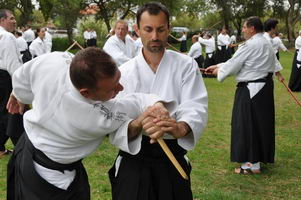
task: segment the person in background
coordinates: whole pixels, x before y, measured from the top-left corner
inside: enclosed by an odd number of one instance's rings
[[[128,36],[128,24],[126,21],[122,20],[118,20],[114,26],[114,30],[115,34],[110,37],[109,38],[106,42],[103,48],[109,55],[111,55],[117,64],[119,66],[124,63],[128,61],[136,55],[136,48],[134,42],[130,36]]]
[[[36,31],[37,38],[30,44],[29,49],[30,52],[33,58],[44,54],[47,53],[47,49],[45,41],[45,28],[38,28]]]
[[[45,36],[44,40],[46,47],[46,53],[50,53],[52,49],[52,35],[49,33],[48,28],[45,28]]]
[[[270,18],[264,22],[264,31],[265,31],[263,35],[268,41],[272,48],[273,48],[273,40],[272,36],[277,30],[277,28],[278,20]],[[275,56],[275,60],[276,67],[275,74],[277,77],[279,81],[283,81],[284,79],[280,71],[283,69],[282,66],[276,56],[276,53]]]
[[[213,36],[208,32],[204,34],[203,33],[203,38],[201,34],[198,40],[199,42],[199,43],[205,46],[206,57],[204,63],[204,68],[206,68],[212,65],[216,64],[215,61],[215,51],[216,49],[215,44],[215,40]]]
[[[194,35],[192,38],[192,43],[193,43],[187,55],[195,59],[195,60],[198,64],[199,68],[203,68],[203,64],[204,60],[202,53],[202,47],[200,43],[198,41],[199,37],[198,35]]]
[[[233,46],[229,47],[229,49],[232,56],[235,52],[235,44],[237,43],[237,39],[235,34],[231,34],[233,35],[230,37],[230,44]]]
[[[222,28],[220,31],[220,33],[217,38],[217,45],[216,58],[216,62],[218,63],[225,62],[229,59],[231,58],[231,54],[229,52],[231,51],[227,50],[231,47],[231,43],[229,35],[226,33],[228,32],[226,28]]]
[[[15,18],[13,14],[10,10],[4,9],[0,9],[0,158],[4,156],[8,155],[12,152],[10,150],[6,149],[5,144],[9,138],[7,134],[7,130],[9,117],[8,110],[6,109],[6,105],[10,96],[12,89],[12,83],[11,78],[13,74],[22,64],[21,56],[17,46],[17,42],[15,37],[12,33],[16,27],[16,22]]]
[[[182,34],[181,38],[178,39],[179,42],[180,40],[180,51],[183,52],[187,52],[187,32],[182,32]]]
[[[30,25],[28,24],[26,25],[25,26],[25,31],[23,33],[23,37],[27,43],[29,48],[30,45],[36,37],[34,31],[32,30]]]
[[[299,36],[296,38],[295,43],[295,49],[296,49],[293,60],[292,64],[292,68],[288,85],[291,90],[294,91],[298,92],[301,91],[301,63],[300,65],[301,57],[301,52],[300,54],[301,46],[301,30],[299,30]]]
[[[25,40],[22,36],[22,33],[18,31],[15,31],[15,35],[17,43],[17,46],[19,51],[22,56],[22,59],[23,63],[24,63],[32,59],[32,57],[29,51],[27,42]]]
[[[95,30],[93,29],[91,29],[90,34],[90,46],[92,47],[96,47],[97,45],[97,34]]]
[[[274,163],[275,149],[275,129],[274,90],[272,75],[276,70],[275,63],[277,60],[272,47],[262,34],[263,30],[263,25],[259,17],[250,17],[244,22],[242,30],[246,42],[241,44],[231,59],[226,62],[211,66],[206,69],[205,73],[216,75],[218,81],[222,82],[229,76],[236,76],[237,86],[232,114],[231,129],[231,154],[230,158],[232,162],[240,163],[240,167],[235,168],[234,172],[238,174],[256,174],[261,173],[261,163]]]
[[[275,52],[276,56],[279,61],[280,58],[279,53],[279,49],[282,49],[284,51],[288,51],[288,50],[283,43],[281,39],[282,38],[282,34],[277,32],[276,32],[272,34],[273,42],[273,48]]]

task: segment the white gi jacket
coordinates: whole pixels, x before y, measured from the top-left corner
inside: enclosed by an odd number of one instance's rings
[[[287,51],[287,49],[283,43],[279,36],[277,36],[273,38],[273,48],[275,53],[277,53],[279,50],[280,49],[284,50],[282,51]]]
[[[301,47],[301,36],[300,35],[296,38],[295,43],[295,49],[300,49]]]
[[[50,54],[46,54],[26,63],[18,70],[14,73],[13,80],[13,93],[17,99],[26,104],[32,104],[33,108],[24,114],[24,127],[29,138],[35,148],[39,149],[54,161],[65,164],[77,161],[87,156],[95,150],[107,134],[111,133],[110,138],[111,143],[121,149],[132,154],[138,153],[140,149],[141,135],[134,141],[128,143],[127,135],[128,125],[131,119],[135,118],[143,111],[145,107],[151,105],[159,100],[158,96],[150,95],[134,94],[121,99],[110,100],[106,102],[94,101],[84,98],[72,84],[69,75],[69,67],[72,58],[72,54],[65,52],[55,52]]]
[[[195,42],[191,47],[188,53],[188,57],[189,56],[193,58],[198,58],[201,54],[202,56],[202,47],[199,42]]]
[[[283,69],[282,66],[276,56],[276,53],[275,56],[275,71],[273,72],[277,72],[282,70]],[[273,48],[273,40],[271,36],[266,32],[265,31],[263,35],[265,38],[269,43],[272,48]]]
[[[214,37],[208,38],[210,39],[205,39],[201,37],[199,37],[198,41],[200,42],[198,43],[205,45],[205,52],[208,53],[212,53],[214,52],[216,48],[215,47],[215,41]]]
[[[52,48],[52,35],[47,31],[46,30],[45,35],[44,41],[46,48],[46,53],[50,53]]]
[[[177,106],[175,111],[171,115],[178,121],[183,121],[187,123],[193,131],[186,136],[178,139],[178,144],[186,150],[190,150],[194,148],[202,133],[206,125],[208,115],[207,111],[208,101],[207,92],[196,61],[190,57],[170,50],[166,50],[155,74],[145,60],[141,50],[137,56],[121,66],[120,65],[121,77],[120,83],[124,85],[124,90],[117,96],[120,97],[126,94],[137,92],[150,93],[156,94],[166,100],[174,100]],[[170,134],[165,134],[164,138],[172,138]]]
[[[275,70],[275,65],[276,57],[272,47],[268,41],[264,37],[262,33],[257,33],[240,46],[231,59],[224,63],[221,63],[217,65],[219,68],[217,77],[218,81],[223,81],[227,77],[232,75],[236,75],[237,82],[245,82],[263,78],[267,76],[269,73],[273,73]],[[249,83],[247,87],[249,88],[251,98],[257,94],[263,87],[265,83]]]
[[[220,50],[222,49],[221,46],[226,46],[226,50],[228,47],[228,46],[231,42],[230,38],[228,34],[224,34],[220,33],[217,38],[217,43],[219,51]]]
[[[11,76],[12,76],[16,69],[22,65],[21,55],[18,49],[16,40],[15,36],[11,33],[7,32],[1,25],[0,27],[0,69],[7,71]]]
[[[24,51],[28,49],[28,45],[24,38],[23,37],[19,37],[17,38],[16,39],[17,45],[19,52]]]
[[[39,37],[38,37],[30,44],[29,48],[30,54],[31,52],[32,57],[39,56],[45,54],[47,50],[46,49],[46,45],[44,40],[43,40]]]
[[[35,33],[34,32],[31,28],[27,30],[23,33],[22,37],[27,41],[25,42],[32,42],[35,38]]]
[[[127,35],[125,38],[125,42],[124,42],[115,35],[113,35],[107,40],[103,48],[103,50],[111,56],[117,64],[119,66],[126,62],[132,58],[136,55],[136,48],[133,40]]]

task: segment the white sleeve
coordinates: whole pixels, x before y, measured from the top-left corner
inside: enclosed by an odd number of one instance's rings
[[[32,57],[37,56],[36,50],[36,46],[34,41],[33,40],[29,47],[29,50],[32,56]]]
[[[280,44],[280,48],[284,51],[287,51],[287,49],[283,43],[281,39],[279,39]]]
[[[243,65],[243,64],[248,57],[250,52],[247,47],[245,43],[244,45],[239,48],[238,49],[235,53],[232,58],[227,61],[228,62],[218,64],[217,66],[219,67],[217,77],[218,81],[222,82],[225,78],[232,75],[236,75],[241,69]]]
[[[210,43],[210,41],[202,38],[203,37],[199,37],[198,42],[201,44],[205,45],[209,45]]]
[[[31,77],[33,74],[32,70],[31,70],[34,63],[33,60],[26,63],[21,67],[17,70],[15,72],[13,75],[12,79],[13,91],[14,96],[20,101],[25,104],[31,104],[33,100],[33,96],[31,83],[30,81],[32,77]]]
[[[187,123],[191,129],[193,133],[190,133],[184,137],[178,139],[178,144],[182,147],[187,150],[193,149],[200,138],[203,131],[207,123],[208,117],[208,100],[207,91],[201,74],[199,71],[198,66],[195,60],[191,59],[192,62],[190,67],[185,73],[183,77],[182,83],[181,94],[181,102],[176,111],[176,119],[178,122],[182,121]]]
[[[127,57],[124,53],[120,48],[116,42],[108,40],[105,44],[103,48],[103,50],[111,56],[112,56],[115,61],[117,64],[119,66],[124,63],[131,59],[132,58]]]
[[[22,65],[22,61],[20,59],[21,56],[18,50],[16,39],[12,34],[3,34],[0,43],[1,41],[1,49],[3,49],[3,50],[0,56],[2,57],[1,61],[1,65],[5,67],[5,68],[11,76],[12,76],[15,71]]]

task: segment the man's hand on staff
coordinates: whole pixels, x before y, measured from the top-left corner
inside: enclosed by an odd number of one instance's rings
[[[154,134],[159,136],[154,138],[156,138],[156,139],[163,135],[163,132],[153,123],[151,122],[155,119],[162,119],[169,118],[169,113],[168,111],[161,102],[158,102],[152,106],[148,107],[138,118],[132,121],[129,125],[129,138],[132,139],[134,138],[141,132],[142,128],[150,135]],[[152,143],[154,142],[156,141],[152,141]]]

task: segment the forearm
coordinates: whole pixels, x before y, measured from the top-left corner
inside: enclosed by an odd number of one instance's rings
[[[140,121],[136,119],[136,120],[131,121],[128,126],[128,141],[132,141],[133,140],[139,135],[142,130],[142,126],[141,122],[138,122]]]

